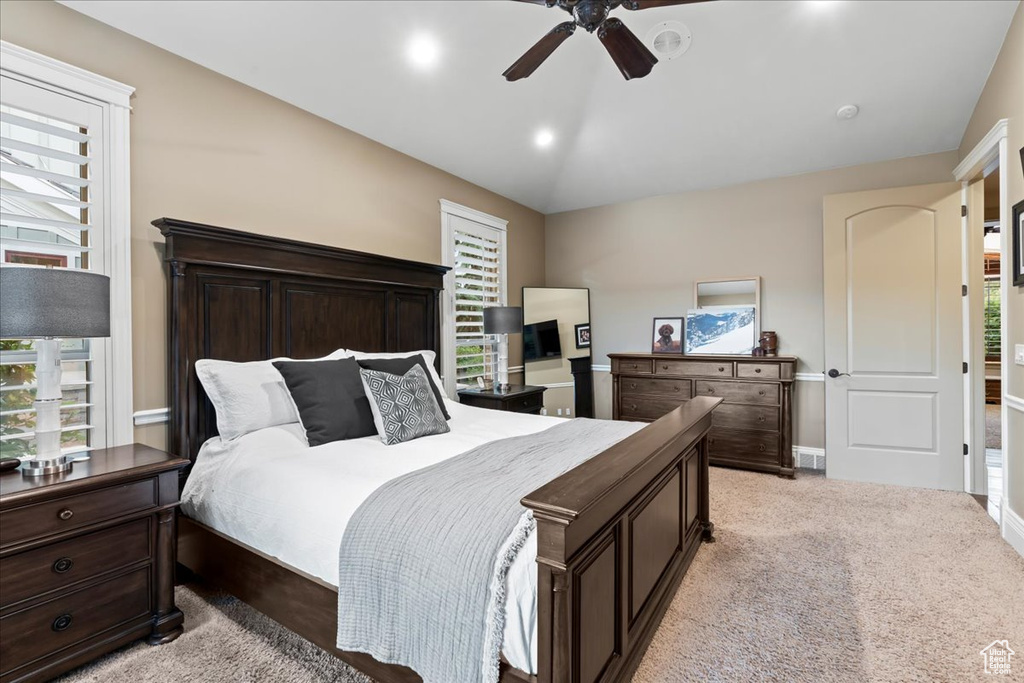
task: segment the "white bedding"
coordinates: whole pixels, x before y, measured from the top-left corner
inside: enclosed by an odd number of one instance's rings
[[[301,427],[298,423],[262,429],[229,442],[214,438],[203,445],[183,491],[181,508],[189,517],[337,587],[339,544],[351,515],[372,492],[390,479],[450,458],[488,441],[539,432],[558,423],[560,419],[481,409],[445,401],[451,417],[451,432],[386,447],[377,436],[308,447]],[[536,536],[533,532],[509,571],[502,653],[512,666],[532,674],[536,672]]]

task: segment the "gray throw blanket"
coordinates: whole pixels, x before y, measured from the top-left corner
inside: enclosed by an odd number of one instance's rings
[[[500,649],[504,626],[505,581],[509,567],[534,526],[532,516],[519,504],[522,497],[644,427],[637,423],[576,419],[535,434],[490,442],[442,462],[389,481],[374,492],[357,510],[347,525],[340,547],[338,634],[337,645],[340,649],[368,653],[382,662],[405,665],[416,671],[426,683],[493,683],[498,680]]]

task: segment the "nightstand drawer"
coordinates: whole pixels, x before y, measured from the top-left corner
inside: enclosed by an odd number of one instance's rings
[[[0,608],[68,586],[113,570],[146,560],[150,557],[150,540],[151,520],[147,517],[126,524],[0,559],[0,573],[4,578],[4,589],[0,597]]]
[[[543,404],[543,393],[536,393],[521,397],[513,397],[508,399],[505,403],[505,411],[518,412],[526,413],[539,411]]]
[[[17,508],[0,513],[0,536],[5,547],[18,542],[78,528],[97,522],[135,512],[142,511],[157,505],[157,479],[152,478]]]
[[[0,624],[4,637],[0,643],[0,659],[4,673],[129,621],[148,617],[151,611],[150,569],[148,566],[125,575],[121,575],[96,585],[64,595],[55,599],[1,618]]]

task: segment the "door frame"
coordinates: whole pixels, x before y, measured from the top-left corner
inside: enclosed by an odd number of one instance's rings
[[[971,182],[992,172],[997,166],[1000,170],[999,186],[1001,243],[1001,266],[1010,262],[1011,225],[1008,186],[1008,119],[1000,119],[953,171],[954,179],[961,183],[962,206],[968,206],[968,187]],[[974,417],[979,398],[971,390],[975,373],[984,373],[984,365],[978,369],[971,356],[978,343],[977,330],[971,330],[970,314],[973,307],[981,305],[982,292],[974,292],[969,286],[963,304],[964,363],[968,363],[968,371],[964,376],[964,426],[965,441],[969,446],[969,454],[965,456],[965,492],[987,494],[987,476],[984,448],[976,448],[977,436],[974,429]],[[1012,357],[1008,335],[1006,298],[1001,296],[1001,440],[1003,453],[1009,452],[1008,397],[1009,361]],[[962,275],[962,284],[968,285],[970,261],[969,244],[969,216],[962,217],[962,239],[964,247]],[[1006,457],[1002,461],[1002,497],[1000,507],[1000,527],[1004,537],[1009,483],[1006,474]],[[1001,292],[1010,292],[1009,268],[1001,267],[1000,280]]]

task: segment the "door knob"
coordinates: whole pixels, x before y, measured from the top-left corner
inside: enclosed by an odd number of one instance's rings
[[[831,378],[835,379],[841,376],[845,376],[849,377],[850,375],[847,373],[840,373],[837,369],[833,368],[827,371],[827,375]]]

